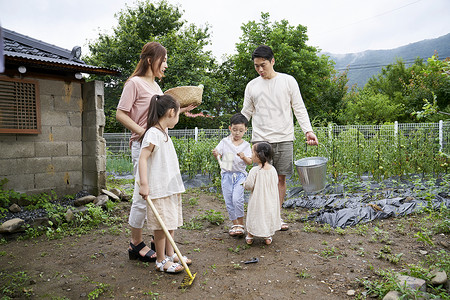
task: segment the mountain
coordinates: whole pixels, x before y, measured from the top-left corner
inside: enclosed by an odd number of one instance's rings
[[[440,60],[450,57],[450,33],[434,39],[428,39],[413,43],[393,49],[385,50],[369,50],[357,53],[341,54],[334,54],[325,52],[321,53],[330,57],[335,63],[335,69],[342,72],[349,68],[348,77],[348,85],[351,86],[355,84],[362,89],[370,77],[379,73],[384,66],[395,63],[399,57],[404,61],[407,66],[411,65],[417,57],[423,58],[425,61],[437,51]]]

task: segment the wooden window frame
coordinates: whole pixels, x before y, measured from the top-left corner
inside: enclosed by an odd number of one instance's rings
[[[37,80],[4,77],[0,76],[0,82],[12,82],[11,89],[2,87],[8,83],[0,85],[0,133],[25,134],[37,134],[41,133],[40,101],[39,94],[39,85]]]

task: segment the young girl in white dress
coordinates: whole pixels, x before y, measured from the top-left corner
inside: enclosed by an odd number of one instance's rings
[[[244,184],[244,188],[252,192],[248,203],[246,223],[247,230],[246,243],[252,245],[254,236],[263,237],[266,245],[272,244],[272,236],[276,231],[281,229],[281,223],[279,199],[278,186],[278,176],[275,168],[269,162],[273,156],[273,151],[269,143],[265,142],[258,142],[252,146],[252,161],[258,165],[251,169]]]
[[[168,135],[168,129],[174,127],[179,119],[180,105],[175,99],[168,95],[156,95],[151,98],[146,131],[142,138],[135,189],[143,199],[150,198],[173,238],[175,229],[183,224],[182,213],[182,204],[181,193],[185,191],[184,185],[182,181],[176,152],[171,139]],[[163,272],[176,273],[183,271],[184,267],[179,263],[179,259],[170,243],[166,237],[163,230],[151,209],[147,208],[148,228],[154,231],[154,237],[156,252],[156,269]],[[187,264],[191,263],[190,259],[183,257]]]

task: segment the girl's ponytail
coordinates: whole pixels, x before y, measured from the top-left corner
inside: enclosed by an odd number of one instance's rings
[[[169,109],[174,109],[176,114],[180,108],[179,102],[170,95],[154,95],[151,99],[149,107],[146,132],[152,127],[159,125],[158,128],[166,135],[167,139],[169,138],[166,132],[160,128],[161,126],[159,120],[166,114]],[[140,137],[141,142],[145,134]]]
[[[255,146],[255,151],[257,156],[261,162],[262,166],[263,168],[265,164],[265,163],[271,161],[273,157],[273,151],[271,145],[267,142],[258,142]]]

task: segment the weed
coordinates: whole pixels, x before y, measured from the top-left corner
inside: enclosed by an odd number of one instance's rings
[[[335,230],[336,233],[340,235],[344,235],[346,234],[346,230],[340,227],[336,227]]]
[[[305,232],[309,232],[312,233],[317,232],[317,228],[313,226],[309,223],[305,223],[302,230]]]
[[[358,255],[362,257],[366,256],[365,255],[365,252],[364,247],[363,249],[362,247],[358,249],[357,254]]]
[[[234,265],[233,263],[233,269],[238,270],[242,269],[242,267],[239,263],[235,263]]]
[[[369,228],[367,224],[357,224],[353,229],[353,231],[357,234],[362,236],[366,236]]]
[[[252,247],[250,246],[252,245],[245,244],[242,246],[241,247],[242,250],[246,250]]]
[[[30,297],[32,294],[32,289],[25,287],[30,283],[30,278],[26,272],[20,271],[21,272],[12,273],[0,272],[0,280],[1,284],[0,287],[0,291],[4,296],[9,297],[15,298]],[[10,298],[5,298],[8,299]]]
[[[390,239],[388,231],[385,231],[376,226],[374,228],[374,232],[371,239],[372,239],[373,242],[379,242],[387,244],[391,244],[392,242]]]
[[[432,268],[445,271],[448,274],[450,274],[450,253],[444,250],[439,250],[441,251],[434,251],[434,253],[429,253],[431,254],[427,255],[426,260],[425,262]]]
[[[239,244],[236,248],[230,247],[229,246],[228,251],[232,252],[233,253],[238,253],[240,251],[241,247]]]
[[[201,216],[197,217],[199,218],[208,220],[211,224],[219,225],[223,223],[225,219],[221,212],[216,211],[212,209],[205,212],[205,215]]]
[[[142,294],[149,296],[151,296],[151,299],[154,300],[158,299],[159,293],[150,291],[146,292],[145,292]]]
[[[285,222],[292,223],[299,219],[299,215],[295,212],[290,212],[286,217],[285,219],[287,221]]]
[[[400,223],[398,224],[397,225],[395,231],[400,234],[403,235],[407,234],[405,232],[405,225],[406,224]]]
[[[401,274],[407,275],[413,277],[422,279],[426,281],[430,281],[431,280],[433,276],[431,274],[429,269],[424,267],[420,265],[412,264],[408,264],[406,270],[401,272]]]
[[[179,227],[188,230],[202,230],[203,228],[203,224],[200,222],[195,219],[197,218],[192,218],[190,221],[186,222],[181,226]]]
[[[403,253],[400,253],[395,255],[391,253],[391,250],[389,246],[386,245],[378,252],[376,257],[380,259],[384,259],[387,261],[388,261],[393,264],[398,264],[400,260],[403,255]]]
[[[110,286],[109,284],[99,283],[101,282],[96,282],[96,288],[88,294],[88,299],[90,300],[99,298],[100,296],[101,295],[108,291]]]
[[[120,227],[123,225],[115,225],[108,228],[108,233],[112,235],[120,235],[123,231]]]
[[[329,234],[333,231],[333,229],[330,224],[326,223],[322,225],[321,230],[322,233]]]
[[[339,249],[333,246],[332,247],[326,246],[324,250],[319,253],[319,256],[326,258],[331,258],[336,257],[336,253],[339,252]]]
[[[195,206],[199,204],[198,203],[199,197],[192,197],[188,200],[188,204],[191,206]]]
[[[431,237],[431,232],[430,232],[425,229],[422,231],[417,232],[414,236],[417,240],[418,241],[422,242],[431,246],[434,246],[434,244]]]
[[[304,269],[299,272],[297,272],[296,277],[303,279],[311,278],[312,277],[309,273],[308,274],[306,269],[305,269]]]

